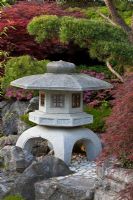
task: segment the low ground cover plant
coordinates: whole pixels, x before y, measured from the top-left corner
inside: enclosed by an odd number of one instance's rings
[[[29,118],[29,114],[23,114],[25,115],[21,115],[20,118],[20,119],[28,125],[32,127],[36,125],[36,124],[30,121]]]
[[[84,126],[88,128],[89,128],[95,132],[99,134],[100,133],[101,133],[105,132],[106,128],[105,124],[106,120],[107,117],[111,114],[111,110],[112,110],[110,105],[108,101],[103,101],[100,106],[93,107],[89,106],[88,105],[84,107],[85,112],[87,112],[89,114],[93,115],[94,120],[92,124]]]
[[[8,196],[2,199],[3,200],[26,200],[23,198],[19,195],[8,195]]]

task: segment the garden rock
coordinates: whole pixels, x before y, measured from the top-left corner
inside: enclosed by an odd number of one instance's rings
[[[17,134],[18,132],[18,125],[19,117],[24,114],[26,110],[28,105],[28,101],[3,101],[5,102],[0,102],[1,112],[1,121],[2,119],[1,126],[1,131],[4,135]],[[23,129],[22,132],[24,131]]]
[[[14,194],[18,193],[22,195],[26,200],[33,200],[35,199],[35,195],[34,184],[35,183],[38,181],[39,181],[53,177],[62,176],[67,175],[72,173],[69,169],[67,165],[61,160],[57,158],[50,156],[46,156],[43,161],[39,162],[35,161],[29,166],[15,182],[15,183],[10,192],[10,194]]]
[[[60,180],[60,179],[58,180],[50,179],[46,181],[42,181],[35,184],[36,200],[59,200],[93,200],[96,183],[96,179],[94,178],[90,179],[80,176],[76,175],[78,176],[70,176]]]
[[[15,145],[18,138],[18,136],[16,135],[10,135],[8,136],[4,136],[0,138],[0,148],[1,150],[4,146],[11,145]]]
[[[14,146],[5,146],[4,148],[0,150],[0,156],[4,158],[4,165],[6,170],[13,171],[22,172],[30,165],[34,158],[32,154],[28,153],[27,151],[23,151],[21,148]]]
[[[17,121],[17,135],[21,135],[24,131],[30,128],[31,128],[31,126],[23,121],[19,118]]]
[[[0,171],[0,199],[4,199],[2,198],[6,195],[5,194],[9,192],[14,183],[16,179],[17,177],[18,179],[19,174],[15,172],[15,173],[8,172],[2,171],[2,168]]]
[[[39,109],[39,97],[37,96],[38,97],[33,97],[29,102],[29,104],[26,110],[26,113],[28,113]]]
[[[115,200],[120,198],[120,192],[125,189],[128,184],[130,185],[133,181],[133,171],[130,169],[119,168],[115,168],[112,166],[113,167],[106,168],[103,176],[102,177],[101,174],[102,173],[98,173],[98,175],[100,182],[98,189],[96,190],[94,200]],[[101,177],[103,178],[101,180]]]

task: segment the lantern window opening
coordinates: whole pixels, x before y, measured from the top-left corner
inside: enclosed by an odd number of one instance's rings
[[[44,92],[40,92],[40,105],[43,106],[45,105],[45,93]]]
[[[53,94],[55,95],[51,95],[51,107],[56,108],[63,108],[64,106],[65,100],[65,96],[61,94]]]
[[[81,101],[81,94],[79,93],[76,93],[72,94],[72,108],[76,108],[80,107]]]

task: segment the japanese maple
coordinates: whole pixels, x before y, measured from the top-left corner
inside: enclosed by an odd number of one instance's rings
[[[67,49],[67,45],[61,44],[57,39],[51,40],[47,40],[41,44],[37,44],[34,40],[34,38],[30,36],[29,35],[26,28],[28,23],[33,17],[41,15],[51,15],[64,16],[68,15],[78,17],[83,17],[83,14],[78,11],[72,11],[74,12],[66,11],[62,8],[63,7],[57,5],[54,3],[50,3],[46,2],[45,4],[40,4],[33,2],[19,2],[12,6],[3,8],[1,12],[0,21],[0,32],[2,32],[5,28],[6,30],[6,34],[2,35],[0,39],[0,49],[5,51],[10,52],[10,55],[17,56],[28,54],[40,59],[47,58],[49,54],[51,55],[55,53],[62,52],[63,52]]]
[[[117,158],[120,162],[123,167],[133,168],[133,73],[132,73],[126,77],[124,83],[119,86],[114,95],[115,99],[113,103],[114,105],[113,107],[111,116],[107,119],[106,126],[107,124],[107,130],[103,137],[105,145],[104,151],[102,156],[104,159],[110,156],[113,156]]]

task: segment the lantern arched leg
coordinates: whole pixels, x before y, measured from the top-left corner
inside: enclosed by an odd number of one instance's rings
[[[39,126],[35,126],[35,127],[29,129],[22,133],[17,142],[16,145],[23,149],[25,149],[30,152],[34,143],[34,139],[38,138],[42,138],[48,140],[51,145],[52,146],[55,153],[55,156],[63,160],[65,163],[70,164],[72,154],[72,150],[74,146],[74,145],[77,141],[82,140],[85,145],[86,151],[87,156],[88,160],[94,160],[98,156],[101,151],[101,142],[98,136],[90,130],[85,128],[79,128],[81,127],[75,128],[60,128]]]

